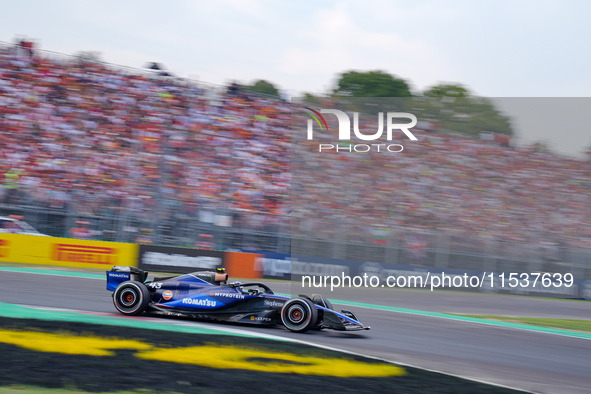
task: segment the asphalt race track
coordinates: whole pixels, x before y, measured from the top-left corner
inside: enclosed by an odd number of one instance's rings
[[[536,392],[549,393],[591,393],[591,340],[519,329],[374,309],[346,306],[354,311],[363,323],[372,327],[371,331],[352,333],[328,331],[295,334],[281,328],[238,327],[250,331],[293,338],[323,345],[483,381]],[[338,296],[333,297],[325,291],[328,298],[355,301],[435,312],[588,319],[591,315],[591,302],[582,302],[444,291],[433,293],[426,290],[376,289],[357,289],[339,290]],[[105,280],[4,271],[0,271],[0,302],[32,306],[61,308],[117,314],[109,292],[105,290]],[[276,292],[291,293],[290,283],[269,283]]]

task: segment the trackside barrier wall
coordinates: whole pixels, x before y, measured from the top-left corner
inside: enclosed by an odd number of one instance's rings
[[[51,237],[16,234],[0,234],[0,262],[48,265],[81,268],[109,268],[114,265],[137,266],[138,245],[124,243]]]
[[[259,255],[251,253],[216,251],[218,250],[186,248],[155,245],[140,245],[138,255],[138,268],[149,271],[153,271],[186,273],[203,270],[214,270],[220,267],[225,267],[229,276],[242,278],[257,279],[261,277],[261,273],[257,265]]]
[[[224,261],[224,265],[228,274],[232,277],[255,279],[261,278],[261,274],[262,268],[259,261],[261,257],[257,254],[237,252],[224,252],[225,256]]]
[[[434,274],[462,275],[466,274],[477,276],[493,274],[497,278],[500,271],[486,271],[379,263],[274,253],[223,252],[214,250],[148,245],[140,245],[112,242],[0,233],[0,262],[46,265],[81,268],[95,268],[108,269],[114,265],[134,266],[147,270],[169,272],[188,272],[225,267],[231,277],[257,279],[263,276],[269,278],[299,279],[304,275],[324,276],[329,275],[376,275],[383,279],[389,276],[402,276]],[[514,287],[500,287],[497,279],[492,287],[487,280],[484,286],[476,288],[453,288],[457,290],[508,293],[539,296],[591,298],[591,280],[576,279],[571,287],[560,286],[540,287],[521,286]]]
[[[243,252],[256,254],[258,257],[257,266],[262,273],[262,278],[285,279],[291,279],[292,268],[291,263],[291,254],[268,252],[263,252],[248,250],[243,250]]]
[[[226,252],[214,250],[146,245],[52,237],[1,233],[0,238],[0,262],[61,266],[65,267],[110,269],[113,265],[132,266],[154,271],[173,272],[189,272],[201,270],[214,270],[219,267],[225,267],[230,275],[234,277],[254,279],[261,278],[262,269],[259,259],[260,255],[252,253],[234,252]]]

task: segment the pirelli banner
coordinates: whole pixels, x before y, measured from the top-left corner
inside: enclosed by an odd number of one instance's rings
[[[140,245],[138,256],[138,267],[147,271],[152,271],[178,273],[187,273],[196,271],[213,270],[219,267],[225,267],[228,274],[233,277],[238,278],[245,278],[256,279],[261,277],[261,269],[258,265],[259,254],[248,253],[219,251],[215,250],[149,245]]]
[[[40,236],[16,234],[0,234],[0,262],[52,265],[68,267],[89,268],[109,268],[114,265],[122,265],[137,266],[137,245],[121,243]]]

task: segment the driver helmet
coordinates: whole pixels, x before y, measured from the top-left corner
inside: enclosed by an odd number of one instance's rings
[[[239,291],[242,292],[243,290],[243,286],[241,286],[241,282],[239,281],[235,281],[230,284]]]

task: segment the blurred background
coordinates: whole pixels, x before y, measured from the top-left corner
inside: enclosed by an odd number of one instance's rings
[[[491,100],[469,97],[466,90],[457,86],[436,86],[418,98],[409,96],[393,104],[384,99],[305,96],[299,99],[303,105],[360,110],[388,106],[415,113],[421,122],[414,130],[419,142],[398,141],[406,147],[403,153],[344,153],[320,154],[303,139],[303,127],[293,127],[298,138],[293,139],[292,124],[306,125],[301,107],[274,96],[257,93],[242,85],[218,86],[169,76],[158,70],[130,69],[103,63],[91,58],[50,53],[21,42],[0,46],[0,134],[0,169],[3,174],[0,215],[19,216],[38,231],[51,236],[224,249],[290,253],[293,247],[300,253],[311,256],[468,269],[529,267],[536,262],[542,270],[577,273],[579,277],[587,277],[591,256],[591,172],[589,159],[554,154],[543,144],[513,147],[511,119],[499,112]],[[362,130],[377,127],[376,113],[361,115]],[[321,138],[334,142],[334,135],[324,134]],[[373,78],[370,72],[356,77]]]
[[[355,2],[330,2],[320,8],[283,9],[252,1],[243,6],[228,1],[225,12],[200,4],[182,4],[188,15],[155,6],[136,9],[137,17],[119,17],[103,27],[105,9],[84,3],[66,10],[64,2],[52,4],[67,24],[43,31],[48,22],[39,18],[46,5],[39,5],[20,31],[9,22],[1,28],[5,38],[0,44],[0,216],[21,218],[39,232],[52,236],[223,249],[289,253],[294,248],[316,257],[470,269],[518,267],[556,272],[574,272],[581,278],[591,276],[591,168],[588,153],[591,142],[584,117],[586,101],[552,101],[543,108],[572,107],[582,116],[563,130],[532,125],[511,110],[531,101],[484,99],[483,95],[585,96],[590,84],[580,67],[587,55],[578,51],[578,62],[562,62],[590,33],[575,22],[587,5],[576,1],[570,9],[550,3],[547,7],[511,7],[513,15],[498,9],[457,1],[444,10],[428,0],[415,7],[376,2],[378,24],[372,27],[367,8]],[[362,124],[375,130],[375,113],[387,106],[371,97],[403,97],[400,108],[417,115],[419,144],[403,143],[405,151],[395,156],[367,154],[316,155],[303,140],[293,140],[292,125],[306,125],[302,105],[318,108],[341,108],[362,113]],[[162,22],[172,11],[184,21],[190,15],[198,16],[191,31]],[[295,17],[282,28],[277,15],[289,10]],[[501,23],[479,28],[485,14]],[[531,106],[524,112],[547,114],[541,107]],[[547,32],[549,21],[562,28]],[[212,34],[214,45],[202,42]]]

